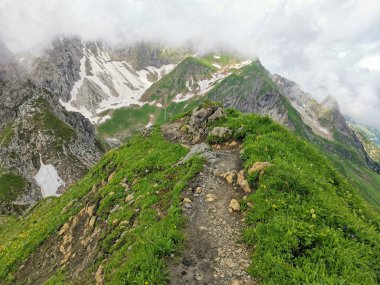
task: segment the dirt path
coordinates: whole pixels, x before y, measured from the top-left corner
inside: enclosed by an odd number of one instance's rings
[[[184,230],[187,238],[183,255],[179,261],[170,265],[170,284],[174,285],[183,284],[216,284],[241,285],[256,284],[251,278],[246,271],[250,263],[249,252],[241,240],[241,232],[243,228],[242,216],[240,211],[230,213],[228,210],[231,199],[241,200],[245,194],[238,185],[229,184],[219,175],[230,170],[238,171],[242,169],[239,152],[241,148],[237,145],[233,147],[223,146],[219,149],[212,150],[218,158],[214,161],[206,163],[203,170],[183,194],[183,199],[187,198],[192,201],[183,204],[183,209],[187,222]],[[169,139],[179,142],[186,143],[186,137],[173,133],[173,128],[163,130]]]

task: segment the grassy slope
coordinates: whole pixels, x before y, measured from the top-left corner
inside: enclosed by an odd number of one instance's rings
[[[261,64],[258,60],[248,65],[237,70],[217,84],[214,88],[209,91],[206,96],[210,99],[214,101],[222,102],[226,97],[235,96],[234,101],[238,101],[240,99],[252,94],[252,90],[259,89],[258,97],[265,94],[277,91],[277,88],[274,84]]]
[[[164,258],[173,253],[179,248],[182,238],[178,228],[182,222],[180,214],[179,195],[182,189],[188,182],[201,168],[202,163],[200,159],[195,159],[181,166],[171,167],[188,151],[181,146],[164,141],[156,129],[148,140],[137,136],[120,149],[111,151],[82,179],[60,197],[44,199],[27,215],[16,220],[11,221],[0,227],[1,244],[0,249],[0,280],[12,280],[13,274],[24,260],[48,237],[59,229],[70,217],[74,215],[90,201],[100,201],[96,213],[98,218],[97,223],[109,225],[103,233],[99,257],[97,261],[98,266],[106,256],[105,271],[106,283],[115,284],[143,284],[146,280],[150,284],[162,284],[166,277],[165,262]],[[123,201],[130,192],[134,192],[136,202],[130,206]],[[65,278],[65,272],[57,271],[50,281],[54,283]],[[124,189],[119,183],[126,180],[135,182],[127,194]],[[99,186],[114,171],[112,180],[103,187]],[[120,226],[118,221],[131,221],[135,226]],[[95,194],[88,194],[95,184],[99,189]],[[122,206],[116,211],[110,213],[116,204]],[[158,215],[159,210],[164,214]]]
[[[75,131],[71,127],[56,116],[53,112],[49,102],[45,98],[39,97],[33,102],[35,109],[36,107],[39,111],[35,113],[31,120],[33,120],[33,127],[37,130],[44,130],[49,132],[55,136],[60,143],[64,143],[68,141],[72,138],[76,137]]]
[[[170,120],[174,117],[192,108],[197,105],[199,100],[196,97],[188,101],[176,103],[171,101],[177,94],[189,92],[186,86],[186,82],[193,78],[194,81],[211,78],[212,73],[217,70],[210,62],[217,61],[225,64],[233,62],[233,58],[225,56],[218,59],[189,57],[179,63],[175,69],[150,87],[143,96],[143,100],[148,101],[155,101],[162,104],[163,108],[153,105],[145,104],[142,108],[138,107],[131,107],[119,109],[113,112],[111,118],[97,127],[98,132],[102,137],[107,136],[119,136],[123,137],[131,135],[136,130],[141,130],[151,120],[159,124],[164,123]]]
[[[242,208],[248,210],[246,219],[248,227],[244,235],[246,242],[255,246],[250,272],[264,284],[377,284],[380,280],[380,239],[379,235],[380,219],[359,196],[357,190],[335,170],[333,166],[318,150],[267,118],[258,117],[254,115],[242,115],[232,112],[235,117],[230,117],[224,124],[233,129],[235,137],[244,141],[244,152],[243,157],[246,170],[256,161],[270,161],[273,165],[262,174],[254,173],[249,176],[249,181],[255,184],[257,189],[248,199],[253,205],[252,209],[243,203]]]
[[[23,177],[20,176],[12,173],[7,173],[1,174],[0,172],[0,202],[4,202],[6,203],[14,200],[24,191],[26,184],[26,182]]]
[[[185,83],[193,78],[194,82],[204,79],[209,79],[216,70],[216,68],[207,61],[200,58],[188,57],[177,65],[175,69],[166,75],[160,80],[156,82],[147,90],[143,96],[143,100],[148,101],[152,101],[156,100],[165,106],[178,94],[188,92],[188,90]]]
[[[325,156],[331,161],[340,173],[346,177],[367,201],[376,212],[380,213],[380,175],[369,169],[363,157],[356,148],[346,142],[346,138],[338,133],[333,134],[337,141],[329,141],[314,134],[310,128],[302,122],[302,120],[299,114],[284,97],[285,105],[288,111],[288,115],[295,129],[294,131],[296,135],[313,144]]]
[[[137,132],[141,131],[147,125],[149,121],[153,121],[156,124],[162,124],[171,120],[180,114],[189,110],[198,105],[200,100],[196,98],[187,101],[176,103],[172,102],[164,108],[157,107],[153,105],[146,104],[142,107],[131,107],[118,109],[114,111],[111,118],[97,127],[98,132],[101,137],[112,136],[118,136],[122,138],[129,137]]]

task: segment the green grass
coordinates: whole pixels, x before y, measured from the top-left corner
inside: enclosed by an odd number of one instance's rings
[[[378,284],[380,280],[380,218],[360,196],[359,191],[336,170],[331,162],[324,157],[322,153],[281,126],[274,123],[269,119],[252,115],[242,115],[236,112],[232,112],[227,120],[218,122],[232,128],[235,138],[243,140],[243,158],[246,171],[255,161],[270,161],[273,165],[265,170],[263,174],[253,173],[247,178],[255,186],[256,192],[247,198],[253,205],[251,209],[243,203],[242,208],[247,210],[247,228],[244,233],[244,239],[250,245],[254,246],[252,262],[249,272],[263,284]]]
[[[258,60],[257,60],[239,69],[222,80],[206,94],[208,99],[218,102],[223,102],[227,99],[232,100],[233,97],[233,102],[236,102],[240,100],[246,100],[250,95],[251,97],[254,90],[259,90],[256,98],[272,93],[278,93],[278,89],[269,76],[267,72]]]
[[[59,118],[52,112],[52,108],[47,100],[39,96],[33,103],[34,107],[38,108],[39,112],[36,112],[31,120],[33,120],[33,125],[35,129],[42,129],[47,131],[51,133],[58,139],[60,143],[59,144],[57,140],[57,147],[61,143],[67,142],[71,139],[76,137],[76,134],[73,128],[72,128],[67,124]]]
[[[212,75],[217,69],[211,64],[202,58],[189,57],[184,60],[178,64],[174,70],[167,74],[160,80],[156,82],[147,90],[143,96],[143,100],[152,101],[156,100],[165,106],[178,94],[183,93],[189,92],[186,83],[192,78],[194,82],[205,79],[209,79]]]
[[[20,176],[16,174],[10,173],[6,173],[4,174],[0,174],[0,202],[9,202],[14,200],[21,194],[22,194],[25,189],[26,185],[26,181]]]
[[[167,277],[166,258],[180,249],[183,237],[179,229],[182,223],[179,194],[192,177],[201,170],[203,162],[197,157],[182,166],[171,167],[189,151],[182,146],[165,141],[159,131],[155,129],[149,138],[135,137],[119,149],[108,152],[98,164],[82,179],[61,196],[44,199],[36,205],[34,209],[26,215],[16,220],[10,220],[0,228],[1,243],[0,248],[0,280],[10,283],[15,273],[24,260],[42,243],[51,235],[58,231],[63,224],[72,216],[76,214],[88,203],[97,203],[97,223],[102,229],[102,236],[96,262],[96,267],[104,260],[106,284],[142,284],[147,281],[151,284],[163,284]],[[64,278],[70,274],[56,271],[48,283],[71,281]],[[134,203],[130,205],[124,201],[129,193],[134,193]],[[127,193],[120,182],[127,180],[131,187]],[[107,181],[112,172],[114,177],[102,188],[102,181]],[[94,185],[99,189],[96,193],[89,193]],[[128,221],[128,225],[121,225],[120,221]],[[120,206],[117,211],[111,211],[116,205]],[[96,270],[95,267],[88,270]]]
[[[219,55],[219,58],[215,58],[212,54],[204,56],[201,58],[210,64],[214,63],[218,64],[222,66],[225,66],[239,63],[240,61],[241,63],[241,59],[235,56],[228,54],[224,53]]]
[[[99,125],[97,128],[99,135],[104,136],[112,136],[126,132],[131,134],[135,130],[142,129],[145,125],[149,123],[150,115],[157,111],[157,107],[147,104],[142,107],[135,107],[123,108],[115,110],[112,115],[110,119]]]
[[[13,133],[13,129],[11,124],[7,126],[6,126],[3,131],[0,135],[0,147],[6,147],[7,145],[10,141],[12,137]]]
[[[131,107],[118,109],[113,112],[110,119],[96,127],[98,132],[101,137],[114,136],[125,138],[137,133],[144,129],[148,122],[152,121],[156,124],[162,124],[167,122],[179,115],[197,106],[202,99],[194,98],[187,101],[177,103],[175,102],[171,102],[162,108],[146,104],[142,107]]]

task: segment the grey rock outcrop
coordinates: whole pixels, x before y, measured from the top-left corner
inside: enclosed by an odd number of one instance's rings
[[[180,164],[185,162],[189,160],[193,157],[197,155],[198,155],[204,158],[208,161],[212,163],[216,161],[217,158],[215,153],[213,152],[212,151],[209,145],[204,143],[200,143],[193,146],[188,154],[179,162]]]
[[[193,141],[198,142],[202,138],[206,136],[208,131],[207,126],[208,123],[225,116],[225,111],[221,107],[217,106],[210,106],[208,107],[199,107],[194,109],[190,117],[189,124],[190,128],[189,131],[193,136]]]
[[[59,104],[60,93],[55,93],[51,90],[65,93],[70,89],[71,79],[75,81],[75,65],[72,60],[66,67],[72,71],[72,78],[68,75],[62,79],[60,74],[53,70],[50,77],[44,77],[52,69],[43,70],[42,65],[28,74],[24,68],[15,62],[0,65],[0,115],[2,119],[0,123],[0,176],[8,173],[12,173],[26,182],[24,189],[18,189],[17,198],[5,204],[0,200],[0,213],[5,213],[12,209],[14,205],[31,205],[41,199],[41,191],[34,178],[42,163],[53,165],[64,182],[66,186],[59,188],[60,193],[84,175],[88,170],[101,156],[105,151],[104,147],[96,137],[93,125],[79,113],[68,112]]]

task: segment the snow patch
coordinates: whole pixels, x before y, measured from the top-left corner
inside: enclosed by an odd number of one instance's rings
[[[153,83],[150,78],[152,74],[156,75],[157,80],[175,68],[176,65],[172,64],[165,65],[158,68],[150,66],[138,71],[134,70],[128,62],[124,61],[112,61],[108,53],[102,50],[97,46],[96,53],[89,49],[84,45],[83,50],[84,56],[80,61],[80,79],[74,85],[71,91],[71,99],[67,102],[59,101],[68,111],[80,112],[94,124],[103,122],[101,117],[97,115],[105,110],[116,109],[133,105],[137,105],[142,106],[144,103],[139,100],[145,92]],[[91,106],[92,98],[77,98],[83,95],[79,91],[85,79],[102,91],[100,94],[101,100],[97,107]],[[90,63],[91,69],[91,73],[86,75],[86,60]],[[84,101],[86,103],[79,103]]]
[[[107,115],[103,117],[98,121],[99,124],[103,123],[108,120],[112,118],[111,117],[110,115]]]
[[[211,78],[202,80],[193,83],[193,79],[191,76],[191,82],[187,81],[186,86],[190,92],[185,94],[177,94],[173,101],[177,103],[189,100],[190,99],[195,96],[203,95],[213,88],[217,82],[218,82],[231,74],[230,69],[238,69],[244,67],[252,62],[248,60],[237,64],[223,67],[219,65],[219,69],[216,73],[212,74]],[[188,88],[191,86],[197,86],[194,91],[194,88]]]
[[[60,178],[56,170],[53,165],[50,164],[46,165],[43,163],[41,158],[40,157],[40,161],[41,165],[40,168],[38,172],[35,176],[34,178],[41,189],[41,193],[44,198],[50,196],[60,196],[57,192],[60,186],[65,186],[65,185],[64,181]]]
[[[177,103],[189,100],[190,99],[195,96],[197,95],[193,93],[188,93],[184,95],[180,93],[181,94],[177,94],[175,98],[172,101],[176,103]]]
[[[329,134],[329,131],[326,129],[322,127],[319,127],[320,131],[321,131],[326,134]]]

